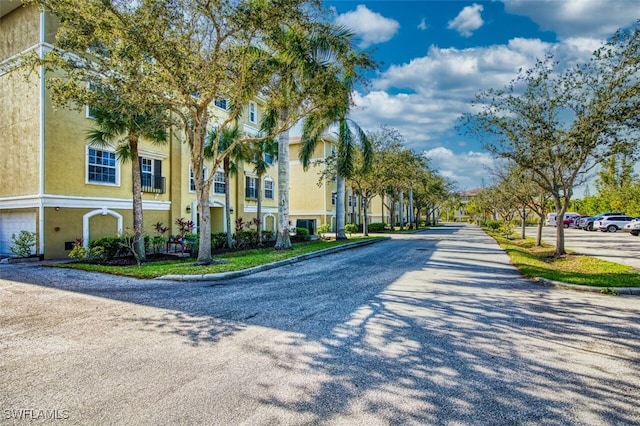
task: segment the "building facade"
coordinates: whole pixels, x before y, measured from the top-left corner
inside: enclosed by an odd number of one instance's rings
[[[87,242],[100,237],[116,235],[133,226],[132,203],[133,178],[130,164],[119,160],[114,147],[94,147],[86,140],[86,132],[96,125],[87,106],[79,110],[54,108],[46,84],[47,75],[43,69],[27,78],[21,71],[14,72],[21,54],[33,50],[42,54],[54,45],[56,28],[55,19],[33,7],[23,7],[20,0],[3,0],[0,4],[0,104],[4,106],[0,110],[0,254],[7,254],[12,243],[12,235],[24,230],[35,233],[37,237],[36,253],[45,258],[62,258],[67,256],[77,241]],[[146,234],[154,235],[154,225],[159,222],[176,232],[175,219],[184,218],[198,224],[196,193],[190,163],[189,147],[180,131],[171,129],[167,143],[160,145],[143,140],[140,144],[140,165],[143,194],[144,228]],[[250,160],[237,163],[238,173],[230,179],[231,219],[251,220],[257,213],[257,174]],[[222,168],[214,169],[210,163],[205,172],[215,174],[210,197],[212,232],[226,232],[225,183]],[[277,184],[276,167],[270,167],[262,180],[263,202],[262,229],[274,231],[277,223]],[[247,105],[239,125],[246,135],[255,135],[259,132],[260,102],[259,98]],[[226,102],[219,100],[212,107],[212,124],[226,113]]]

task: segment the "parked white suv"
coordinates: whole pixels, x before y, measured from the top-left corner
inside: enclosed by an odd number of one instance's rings
[[[621,229],[628,223],[634,220],[634,217],[626,216],[606,216],[594,222],[594,228],[598,229],[603,232],[615,232]]]

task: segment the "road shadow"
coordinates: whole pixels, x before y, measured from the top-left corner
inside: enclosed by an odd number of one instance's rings
[[[436,232],[409,233],[375,245],[313,259],[293,267],[280,268],[228,281],[225,285],[130,280],[66,270],[61,277],[34,269],[24,282],[162,309],[159,313],[125,318],[142,330],[179,336],[187,344],[214,349],[220,342],[258,327],[277,330],[283,338],[267,342],[255,338],[244,343],[243,350],[287,373],[287,377],[314,378],[287,383],[263,382],[261,394],[249,396],[262,406],[276,407],[294,418],[309,418],[312,425],[343,421],[395,424],[633,424],[640,416],[637,399],[640,395],[638,310],[615,307],[615,299],[603,299],[606,310],[589,303],[591,297],[540,287],[521,277],[502,257],[492,240],[478,230],[460,225],[438,228]],[[611,372],[610,362],[623,369]]]

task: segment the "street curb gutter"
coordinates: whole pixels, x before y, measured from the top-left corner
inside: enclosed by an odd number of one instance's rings
[[[377,238],[369,240],[350,243],[305,254],[279,261],[253,267],[236,271],[209,274],[197,275],[167,275],[155,278],[156,280],[179,281],[217,281],[247,276],[255,273],[296,263],[305,260],[317,257],[363,246],[391,239],[389,237]]]
[[[539,277],[534,278],[534,280],[543,285],[574,290],[601,293],[602,289],[606,288],[617,291],[619,295],[640,295],[640,288],[636,287],[600,287],[580,285],[570,284]]]

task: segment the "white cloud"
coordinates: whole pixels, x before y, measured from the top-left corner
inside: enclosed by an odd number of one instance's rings
[[[426,22],[426,18],[422,18],[420,22],[417,27],[419,29],[423,31],[429,28]]]
[[[368,9],[365,5],[358,5],[355,11],[351,11],[337,16],[335,19],[335,23],[346,26],[352,30],[361,40],[359,44],[359,48],[366,48],[372,45],[385,42],[393,38],[400,26],[399,22],[385,17]]]
[[[472,189],[481,187],[483,183],[489,184],[492,179],[489,172],[494,166],[496,160],[487,153],[471,151],[456,154],[450,149],[443,147],[437,147],[423,152],[423,155],[430,160],[430,164],[433,169],[437,170],[439,175],[456,182],[459,190]]]
[[[480,28],[484,23],[480,13],[484,10],[482,5],[474,3],[473,5],[464,7],[457,17],[448,22],[448,28],[456,30],[464,37],[470,37],[474,31]]]
[[[631,25],[640,15],[640,2],[634,1],[576,0],[503,0],[506,12],[530,17],[543,30],[549,30],[555,32],[560,39],[575,38],[604,38],[609,36],[619,28]]]

